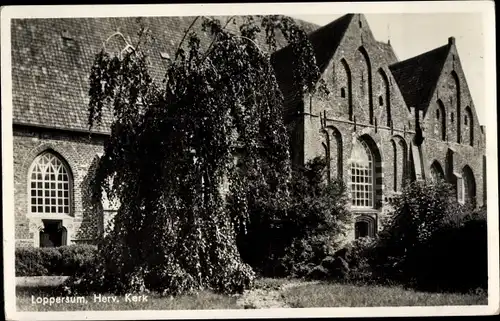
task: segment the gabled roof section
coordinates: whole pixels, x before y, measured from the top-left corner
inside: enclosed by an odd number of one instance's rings
[[[140,29],[144,26],[150,30],[151,38],[145,43],[141,43],[141,49],[148,54],[151,65],[150,71],[156,82],[161,82],[165,74],[168,56],[172,58],[186,30],[196,17],[181,16],[177,17],[125,17],[103,18],[65,18],[43,19],[13,19],[11,23],[12,67],[13,123],[34,126],[66,130],[88,131],[89,76],[95,55],[101,50],[104,41],[118,30],[134,45],[138,42]],[[112,111],[103,111],[103,125],[93,128],[93,132],[108,133],[112,118]],[[125,47],[125,42],[119,37],[113,37],[106,47],[120,50]],[[235,24],[230,23],[226,26],[230,31],[238,33],[244,17],[235,16]],[[297,23],[310,32],[318,26],[296,19]],[[202,46],[208,45],[212,40],[209,34],[200,33]],[[193,25],[192,30],[201,31],[202,18]],[[218,16],[217,18],[223,23],[230,17]],[[264,38],[257,40],[265,48]]]
[[[445,62],[448,56],[451,47],[448,43],[447,45],[440,47],[417,56],[394,64],[389,67],[396,81],[408,107],[414,107],[420,110],[426,109],[428,105],[436,86]]]
[[[315,30],[309,34],[309,38],[314,50],[318,66],[321,72],[325,70],[329,62],[335,53],[354,15],[355,14],[347,14],[337,19],[330,23]],[[301,100],[300,92],[293,81],[293,70],[291,67],[294,59],[292,51],[289,45],[271,55],[278,82],[279,83],[285,99],[285,115],[289,114],[294,112],[297,105]]]
[[[328,24],[316,30],[309,35],[309,37],[314,49],[318,65],[321,71],[325,71],[324,70],[335,53],[354,15],[355,14],[347,14]]]

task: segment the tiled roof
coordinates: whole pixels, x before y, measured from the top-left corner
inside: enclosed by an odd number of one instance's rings
[[[141,48],[148,52],[153,68],[150,69],[155,80],[160,81],[165,73],[166,63],[162,56],[173,55],[186,30],[193,21],[195,17],[125,17],[127,18],[16,19],[12,20],[12,75],[13,97],[13,123],[82,131],[88,130],[88,78],[95,54],[101,50],[104,41],[114,32],[119,31],[133,44],[137,43],[141,27],[146,27],[151,31],[152,39]],[[111,112],[103,114],[103,124],[92,129],[96,132],[108,133],[111,120]],[[106,47],[120,49],[124,48],[125,42],[118,37],[113,37]],[[229,30],[236,30],[241,22],[241,17],[236,17],[236,24],[228,24]],[[314,30],[317,26],[306,22],[298,21],[305,29]],[[192,29],[201,30],[201,19],[198,20]],[[210,40],[207,35],[200,40],[207,45]],[[216,17],[224,22],[229,17]]]
[[[450,49],[448,44],[417,56],[397,63],[390,66],[390,69],[399,87],[408,107],[414,107],[424,110],[428,105],[447,57]]]
[[[309,34],[309,39],[313,47],[318,65],[322,73],[336,51],[350,22],[355,14],[347,14],[332,22],[315,30]],[[297,104],[301,101],[300,92],[293,80],[293,69],[289,67],[293,59],[292,58],[291,46],[287,46],[273,54],[274,65],[278,80],[285,99],[286,112],[287,116],[296,112]]]

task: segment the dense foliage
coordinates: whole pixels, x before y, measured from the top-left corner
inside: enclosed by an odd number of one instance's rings
[[[350,214],[347,209],[348,199],[345,186],[343,181],[329,181],[326,177],[326,164],[323,158],[315,158],[309,162],[302,168],[295,168],[292,173],[292,177],[289,183],[288,193],[275,202],[270,202],[269,196],[260,194],[260,186],[251,182],[245,186],[247,195],[250,218],[247,225],[240,229],[238,235],[238,244],[243,259],[262,275],[273,277],[282,276],[304,276],[311,267],[318,265],[325,256],[334,253],[338,248],[338,241],[345,231],[346,224],[350,222]]]
[[[467,291],[487,287],[487,243],[486,212],[485,208],[478,211],[473,209],[469,204],[462,205],[457,202],[454,188],[445,182],[441,181],[436,183],[413,182],[403,190],[402,194],[394,199],[394,212],[390,214],[383,230],[375,240],[357,240],[333,256],[331,261],[344,264],[331,264],[332,268],[328,271],[329,275],[342,280],[387,283],[398,283],[424,290],[441,291]]]
[[[95,264],[97,250],[96,246],[88,245],[72,245],[53,248],[38,248],[28,247],[16,248],[15,252],[16,268],[15,276],[69,276],[85,272],[92,269]]]
[[[239,292],[250,286],[255,272],[241,260],[236,243],[235,226],[244,227],[248,222],[252,200],[246,189],[250,182],[257,187],[252,196],[269,199],[277,209],[288,194],[287,189],[291,175],[287,134],[282,115],[283,97],[278,86],[269,54],[262,47],[275,50],[277,33],[291,46],[294,56],[292,66],[295,84],[304,94],[315,91],[319,73],[313,50],[305,32],[288,17],[261,17],[259,25],[250,17],[241,25],[239,34],[230,33],[218,19],[202,18],[202,27],[213,39],[207,47],[203,45],[197,31],[188,30],[174,57],[169,63],[164,81],[159,86],[150,76],[147,55],[135,46],[129,45],[117,55],[102,51],[96,55],[90,78],[89,122],[92,127],[108,109],[114,115],[110,137],[105,144],[104,153],[96,170],[93,199],[99,200],[102,191],[120,204],[111,233],[103,240],[100,249],[101,261],[93,273],[79,276],[74,291],[95,289],[117,293],[149,290],[174,294],[207,288],[220,292]],[[256,35],[264,32],[265,44],[256,44]],[[244,176],[234,160],[237,155],[244,166]],[[231,206],[226,206],[225,195],[230,195],[233,201]]]

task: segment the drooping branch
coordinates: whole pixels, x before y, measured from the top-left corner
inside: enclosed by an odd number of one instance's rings
[[[180,50],[182,46],[187,35],[196,22],[201,16],[197,16],[192,22],[185,32],[183,37],[180,42],[177,48],[174,60],[177,60]]]

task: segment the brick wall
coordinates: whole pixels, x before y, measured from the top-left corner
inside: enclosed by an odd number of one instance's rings
[[[373,211],[366,210],[364,214],[370,215],[378,222],[381,216],[387,212],[389,199],[401,191],[405,179],[410,179],[415,173],[411,156],[417,124],[423,127],[425,138],[421,147],[416,147],[413,152],[418,152],[424,178],[429,178],[429,173],[432,162],[437,159],[445,171],[460,173],[465,165],[470,166],[474,174],[478,206],[483,204],[484,183],[482,175],[484,168],[484,136],[480,127],[455,47],[451,49],[438,84],[438,89],[425,116],[423,112],[407,105],[394,78],[388,67],[391,63],[380,43],[374,39],[363,16],[357,14],[350,23],[338,48],[323,74],[330,92],[328,96],[319,94],[304,97],[303,113],[296,118],[299,125],[295,127],[296,140],[294,161],[301,163],[320,155],[330,157],[330,174],[332,178],[341,177],[348,185],[351,177],[349,160],[354,142],[362,137],[368,137],[375,145],[373,150],[381,154],[381,173],[376,174],[378,189],[376,193],[376,205]],[[446,117],[446,141],[441,140],[441,133],[437,129],[443,122],[433,120],[438,99],[442,99],[446,112],[442,117]],[[455,121],[450,122],[450,112],[454,113]],[[464,115],[468,115],[468,124],[464,125]],[[448,180],[452,182],[456,178],[448,176]],[[450,157],[449,148],[454,151]],[[471,136],[474,141],[470,144]]]
[[[97,137],[91,138],[87,135],[67,132],[14,126],[13,137],[14,178],[15,198],[15,237],[17,246],[32,246],[37,244],[37,234],[42,225],[41,218],[62,219],[68,234],[68,243],[73,242],[84,218],[82,204],[82,184],[87,174],[89,167],[97,153],[102,151],[103,138]],[[29,214],[28,180],[30,167],[37,156],[47,150],[55,152],[66,163],[70,170],[73,184],[73,194],[71,215],[64,215],[57,217],[46,215]]]
[[[485,136],[480,126],[472,99],[467,84],[466,78],[461,66],[456,47],[452,45],[436,87],[422,124],[426,136],[422,147],[425,157],[425,162],[427,173],[433,161],[438,161],[444,170],[449,182],[456,183],[454,173],[461,175],[463,169],[467,164],[472,170],[476,187],[476,199],[479,206],[483,205],[485,199],[484,170],[483,157],[485,153]],[[445,139],[443,142],[440,130],[444,120],[445,127]],[[441,107],[444,111],[444,115],[440,113],[439,120],[437,113],[440,103],[443,102]],[[448,40],[453,44],[455,39]],[[471,130],[473,140],[471,145]]]
[[[351,178],[350,165],[349,161],[354,143],[360,139],[367,139],[373,143],[373,154],[380,154],[380,159],[376,164],[376,193],[375,208],[371,210],[363,210],[359,214],[370,215],[377,223],[388,198],[401,189],[403,181],[403,171],[409,172],[409,146],[414,135],[415,118],[407,107],[388,66],[387,56],[381,46],[373,37],[363,16],[356,16],[348,27],[343,39],[323,75],[330,92],[329,96],[319,95],[304,98],[304,113],[301,120],[303,140],[303,145],[295,148],[304,150],[304,162],[319,155],[326,156],[325,146],[329,146],[330,154],[330,171],[333,178],[341,177],[348,185]],[[346,239],[352,239],[355,235],[349,235]]]

